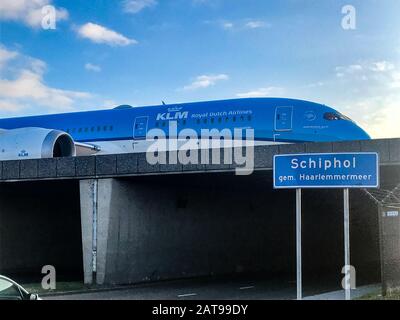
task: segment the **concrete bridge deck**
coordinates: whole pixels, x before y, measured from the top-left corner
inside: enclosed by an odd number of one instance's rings
[[[139,153],[80,157],[7,161],[3,161],[0,166],[0,182],[40,180],[75,179],[86,179],[143,175],[156,174],[160,175],[167,174],[194,173],[218,171],[226,172],[235,171],[237,164],[224,164],[222,151],[220,164],[176,165],[148,165],[145,153]],[[352,141],[328,143],[315,143],[293,144],[266,146],[257,146],[254,150],[254,170],[271,170],[273,165],[273,156],[278,154],[297,153],[350,152],[379,152],[381,165],[393,165],[400,164],[400,138],[398,139],[388,139],[364,141]]]

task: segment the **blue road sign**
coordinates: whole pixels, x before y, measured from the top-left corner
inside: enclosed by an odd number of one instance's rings
[[[377,153],[324,153],[322,154],[302,154],[276,155],[274,158],[274,188],[279,189],[318,188],[379,188],[379,158]]]

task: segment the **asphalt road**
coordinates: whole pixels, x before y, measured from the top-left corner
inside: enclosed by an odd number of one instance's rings
[[[150,284],[133,286],[125,289],[107,290],[82,293],[42,297],[46,300],[131,300],[199,300],[203,299],[212,300],[236,300],[241,299],[245,300],[262,299],[294,299],[296,295],[295,283],[279,283],[272,281],[230,280],[190,279],[175,281],[161,282]]]
[[[283,280],[243,279],[185,279],[187,280],[169,281],[133,286],[120,289],[99,291],[43,297],[44,299],[55,300],[156,300],[200,300],[204,299],[209,300],[283,300],[296,298],[296,285],[294,281]],[[308,296],[338,289],[333,286],[323,288],[315,285],[306,287],[303,295]]]

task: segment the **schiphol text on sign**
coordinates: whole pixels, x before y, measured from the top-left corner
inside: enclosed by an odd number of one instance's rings
[[[297,188],[375,188],[379,187],[379,159],[377,153],[370,153],[340,153],[306,154],[280,155],[274,156],[274,188],[278,189]]]

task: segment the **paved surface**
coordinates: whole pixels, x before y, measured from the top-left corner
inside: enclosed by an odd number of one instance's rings
[[[316,295],[306,297],[305,300],[345,300],[345,294],[343,290],[337,290],[339,291],[334,291]],[[377,292],[381,289],[381,285],[379,284],[374,284],[372,285],[362,286],[356,289],[351,291],[351,297],[352,299],[356,299],[370,293]]]
[[[189,279],[187,280],[171,281],[130,287],[125,289],[110,290],[43,297],[46,300],[155,300],[200,300],[204,299],[209,300],[287,300],[296,298],[296,289],[295,282],[291,281],[275,281],[254,279],[253,281],[249,279],[231,279],[223,280],[201,279]],[[344,299],[343,291],[333,291],[317,295],[314,293],[330,291],[325,288],[317,289],[317,285],[306,287],[304,294],[307,300],[339,300]],[[361,296],[367,293],[379,290],[379,286],[373,285],[362,287],[353,293],[353,297]]]
[[[134,286],[126,289],[122,289],[93,292],[44,297],[45,300],[99,300],[166,300],[198,300],[205,299],[209,300],[268,299],[293,299],[295,296],[295,288],[294,284],[286,283],[280,284],[267,281],[229,280],[225,281],[219,280],[214,281],[190,279],[190,280],[171,281],[152,284]]]

